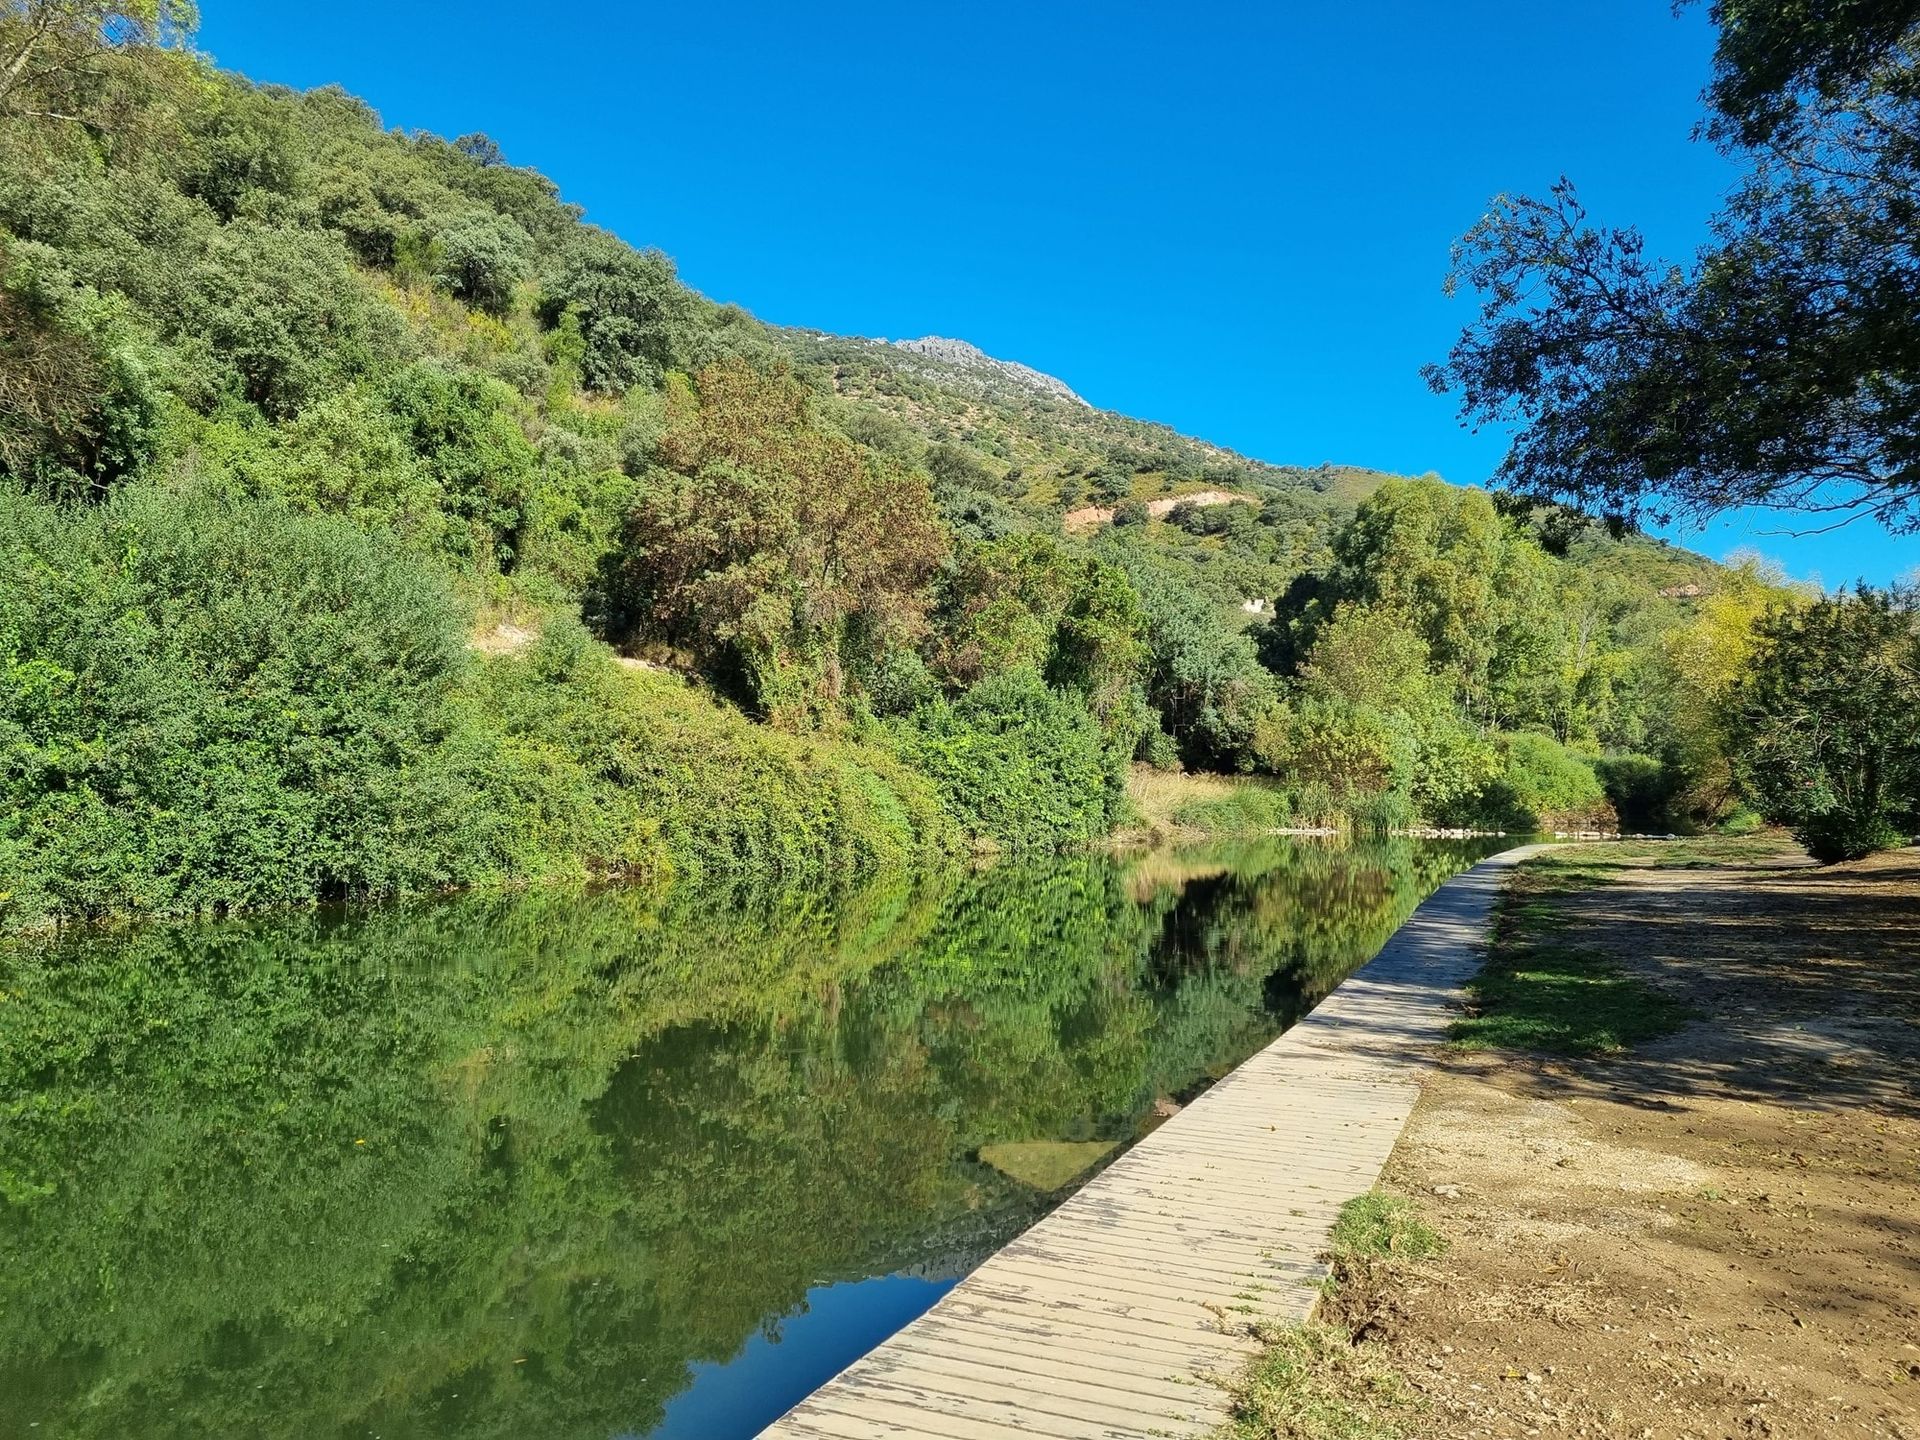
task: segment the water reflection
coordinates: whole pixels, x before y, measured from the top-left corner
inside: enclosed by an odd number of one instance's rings
[[[1474,857],[1459,847],[1411,842],[1328,848],[1278,843],[1119,861],[1089,856],[954,875],[891,878],[853,894],[550,895],[249,924],[159,929],[0,960],[0,1437],[744,1436],[936,1297],[943,1286],[1057,1200],[1076,1175],[1263,1043],[1367,956],[1437,881]]]

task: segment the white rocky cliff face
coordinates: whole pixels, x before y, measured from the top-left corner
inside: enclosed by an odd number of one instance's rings
[[[1025,365],[992,357],[970,343],[955,339],[930,336],[914,340],[886,341],[894,347],[990,378],[1002,379],[1056,399],[1086,406],[1086,401],[1060,380]]]

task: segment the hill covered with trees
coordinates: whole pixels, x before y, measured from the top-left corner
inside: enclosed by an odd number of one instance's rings
[[[512,165],[488,139],[397,132],[340,89],[295,92],[219,71],[190,50],[180,10],[13,1],[0,8],[0,926],[610,876],[759,872],[826,876],[976,847],[1064,846],[1100,838],[1126,819],[1131,765],[1257,776],[1258,821],[1665,824],[1727,811],[1732,779],[1716,707],[1777,584],[1548,507],[1344,467],[1278,467],[1087,405],[1070,391],[944,345],[908,346],[773,328],[681,285],[669,260],[594,227],[541,175]],[[1069,534],[1062,517],[1086,506],[1112,521]]]

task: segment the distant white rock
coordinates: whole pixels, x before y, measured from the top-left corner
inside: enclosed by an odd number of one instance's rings
[[[894,347],[990,378],[1001,378],[1049,397],[1084,406],[1088,403],[1061,380],[1022,364],[992,357],[968,342],[949,338],[929,336],[914,340],[883,341]]]

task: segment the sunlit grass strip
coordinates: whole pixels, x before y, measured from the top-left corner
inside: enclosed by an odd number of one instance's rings
[[[1677,1031],[1692,1016],[1688,1006],[1624,972],[1595,950],[1553,939],[1568,921],[1557,902],[1563,896],[1610,882],[1624,868],[1625,852],[1616,860],[1581,851],[1541,857],[1514,872],[1497,914],[1487,964],[1469,984],[1467,1014],[1450,1028],[1451,1045],[1465,1051],[1512,1050],[1582,1056],[1616,1053],[1632,1045]]]
[[[1234,1394],[1234,1416],[1219,1432],[1218,1440],[1403,1440],[1423,1402],[1408,1381],[1388,1361],[1383,1347],[1363,1339],[1348,1323],[1318,1318],[1299,1324],[1265,1324],[1254,1331],[1266,1349],[1243,1374]],[[1351,1199],[1343,1207],[1331,1233],[1327,1312],[1345,1315],[1366,1307],[1363,1295],[1378,1283],[1377,1266],[1429,1259],[1445,1251],[1445,1241],[1419,1218],[1408,1199],[1373,1192]]]

